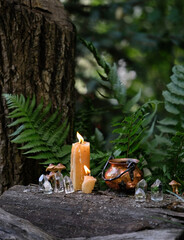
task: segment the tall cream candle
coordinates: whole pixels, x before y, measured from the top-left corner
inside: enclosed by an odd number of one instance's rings
[[[72,144],[71,159],[70,177],[73,183],[73,186],[75,191],[80,190],[82,190],[82,184],[84,180],[84,176],[86,175],[84,168],[84,164],[85,165],[89,168],[90,168],[90,144],[89,142],[85,142],[82,137],[78,132],[77,135],[79,142],[75,143]]]

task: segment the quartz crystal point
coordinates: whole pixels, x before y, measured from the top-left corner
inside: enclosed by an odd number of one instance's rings
[[[60,171],[59,171],[55,173],[54,180],[54,191],[55,193],[59,193],[64,192],[64,185],[63,176]]]
[[[146,201],[146,195],[143,189],[141,188],[137,188],[135,191],[135,201],[139,202],[143,202]]]
[[[163,199],[163,190],[161,181],[158,179],[152,184],[151,189],[151,200],[156,201],[162,201]]]
[[[43,173],[39,178],[39,191],[44,191],[44,183],[47,179],[47,178]]]
[[[136,189],[141,188],[146,194],[147,190],[147,182],[143,179],[139,181],[136,186]]]
[[[64,181],[65,193],[67,194],[75,192],[74,191],[72,180],[67,176],[64,177]]]
[[[50,182],[46,179],[44,182],[43,187],[44,185],[44,193],[47,194],[51,194],[53,189]]]

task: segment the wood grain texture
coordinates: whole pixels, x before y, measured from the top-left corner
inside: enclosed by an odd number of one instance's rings
[[[7,126],[10,121],[6,118],[7,110],[5,102],[2,97],[2,93],[22,94],[25,96],[31,96],[36,93],[38,103],[42,96],[46,104],[50,101],[52,102],[53,110],[58,107],[63,114],[63,120],[68,118],[70,123],[71,129],[68,141],[72,140],[74,105],[74,71],[75,65],[74,61],[75,49],[75,39],[76,35],[74,26],[69,19],[61,3],[57,0],[19,0],[0,0],[0,193],[16,183],[27,183],[34,182],[37,178],[39,174],[39,166],[37,162],[32,160],[25,160],[20,151],[17,150],[17,146],[12,145],[8,138],[10,131]]]

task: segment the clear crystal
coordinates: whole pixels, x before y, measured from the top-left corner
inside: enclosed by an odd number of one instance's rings
[[[141,188],[137,188],[135,192],[135,201],[142,202],[146,201],[146,195],[143,189]]]
[[[69,193],[73,193],[74,191],[72,180],[67,176],[65,176],[63,180],[64,180],[65,193],[68,194]]]
[[[43,173],[39,178],[39,191],[44,191],[44,183],[47,179],[45,175]]]
[[[59,171],[55,173],[54,182],[54,191],[55,193],[59,193],[64,192],[64,187],[63,176],[60,171]]]
[[[152,184],[151,189],[151,200],[156,201],[162,201],[163,199],[163,190],[161,181],[158,179]]]
[[[50,182],[46,179],[43,185],[44,189],[44,193],[47,194],[51,194],[53,189]]]
[[[141,188],[146,194],[147,190],[147,182],[143,179],[139,181],[136,186],[136,190],[139,188]]]

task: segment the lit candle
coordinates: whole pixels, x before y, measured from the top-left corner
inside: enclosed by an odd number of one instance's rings
[[[86,165],[89,169],[90,165],[90,144],[89,142],[85,142],[82,136],[77,132],[77,137],[79,141],[80,142],[74,143],[72,144],[71,159],[71,166],[70,177],[72,181],[73,185],[75,191],[83,189],[82,188],[82,184],[84,180],[84,176],[86,175],[84,168],[84,165]]]
[[[86,176],[84,176],[84,180],[82,184],[82,192],[87,193],[91,193],[94,188],[96,180],[97,179],[91,176],[90,175],[90,170],[86,167],[88,166],[84,166],[84,167],[86,174],[89,174]]]

